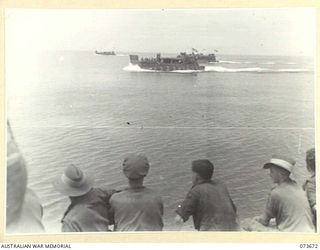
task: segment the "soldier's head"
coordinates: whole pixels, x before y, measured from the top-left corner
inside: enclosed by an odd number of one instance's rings
[[[213,165],[209,160],[205,159],[199,159],[201,160],[196,160],[192,162],[192,170],[193,174],[192,179],[193,184],[197,184],[199,182],[204,181],[211,180],[214,171],[214,167]]]
[[[141,186],[144,178],[148,173],[150,166],[149,162],[146,156],[145,156],[141,154],[131,154],[126,157],[125,157],[124,161],[122,165],[122,169],[124,174],[128,179],[130,184],[131,183],[141,183]]]
[[[270,171],[270,176],[274,183],[278,183],[278,184],[288,179],[292,171],[294,164],[295,166],[295,162],[293,159],[286,157],[278,155],[274,155],[268,163],[264,164],[264,169],[269,169]]]
[[[315,171],[315,148],[313,148],[309,149],[306,153],[306,165],[309,172],[314,173],[315,173],[316,169]]]

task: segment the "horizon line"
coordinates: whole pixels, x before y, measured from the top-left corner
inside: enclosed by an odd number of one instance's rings
[[[152,51],[124,51],[120,50],[118,51],[114,49],[110,50],[87,49],[40,49],[38,50],[28,51],[29,53],[32,52],[49,52],[47,51],[54,52],[64,51],[67,52],[85,52],[106,51],[114,51],[117,55],[117,53],[122,54],[131,54],[135,53],[148,54],[155,54],[159,53],[164,54],[178,54],[181,52],[185,52],[187,51],[183,51],[177,52],[179,51],[173,52],[162,52],[156,51],[158,52]],[[316,54],[312,55],[302,54],[301,55],[295,54],[260,54],[246,53],[248,54],[242,53],[218,53],[212,52],[208,51],[210,52],[200,52],[204,54],[213,53],[218,56],[221,55],[248,56],[267,56],[292,57],[308,57],[313,58],[311,57],[316,57]]]

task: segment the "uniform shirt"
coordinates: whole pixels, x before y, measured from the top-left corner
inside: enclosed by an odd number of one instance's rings
[[[8,227],[12,223],[17,223],[17,218],[19,217],[24,203],[26,190],[27,190],[27,173],[26,164],[23,157],[13,136],[9,122],[7,122],[7,174],[6,197],[6,223]]]
[[[192,214],[195,229],[202,231],[238,231],[239,227],[237,221],[236,208],[230,196],[226,186],[221,181],[215,180],[211,180],[205,181],[196,185],[190,190],[182,204],[178,208],[176,211],[182,218],[186,222]]]
[[[43,214],[43,208],[40,203],[38,197],[31,189],[27,188],[24,198],[24,200],[21,211],[20,215],[17,215],[16,220],[15,220],[7,226],[7,233],[42,233],[45,231],[41,221]]]
[[[111,231],[108,229],[109,221],[108,217],[109,201],[110,197],[115,191],[109,191],[103,190],[99,188],[94,188],[86,194],[82,196],[78,197],[72,197],[71,203],[64,215],[63,219],[61,220],[62,224],[62,232],[90,232]]]
[[[290,180],[278,185],[272,189],[267,201],[266,210],[266,215],[270,218],[275,218],[277,226],[280,231],[299,232],[314,232],[314,227],[312,221],[312,213],[306,196],[303,190],[294,181]]]
[[[161,199],[155,192],[148,188],[144,187],[140,187],[138,188],[128,188],[120,192],[115,194],[111,197],[110,202],[112,214],[114,221],[114,231],[161,231],[163,227],[163,223],[162,219],[163,213],[163,204]]]
[[[6,229],[7,233],[35,233],[44,232],[44,228],[41,221],[43,213],[43,209],[36,194],[31,189],[27,187],[27,173],[26,164],[23,157],[13,136],[9,122],[7,121],[7,190],[6,224]]]

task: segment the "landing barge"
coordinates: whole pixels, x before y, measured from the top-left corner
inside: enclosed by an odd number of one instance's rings
[[[100,55],[116,55],[114,51],[104,51],[100,52],[96,50],[95,53],[95,54]]]
[[[197,60],[195,56],[191,55],[187,55],[186,53],[181,53],[179,56],[175,57],[161,57],[160,53],[158,53],[155,58],[141,58],[140,60],[138,55],[130,55],[130,63],[133,65],[137,65],[141,68],[144,69],[157,71],[161,72],[184,71],[190,70],[201,71],[205,69],[205,67],[199,65]]]

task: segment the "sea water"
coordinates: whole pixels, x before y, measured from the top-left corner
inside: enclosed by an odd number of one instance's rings
[[[54,51],[26,56],[7,54],[6,68],[7,112],[15,137],[28,165],[29,185],[38,195],[44,207],[44,222],[47,232],[59,232],[61,218],[69,203],[68,199],[54,190],[51,184],[54,178],[62,173],[63,169],[70,164],[74,164],[85,171],[95,175],[96,185],[119,190],[127,185],[121,169],[125,155],[132,152],[144,152],[152,165],[144,183],[161,195],[165,206],[164,215],[165,230],[191,230],[191,221],[186,227],[178,228],[173,221],[176,207],[183,199],[191,186],[191,161],[198,159],[209,159],[215,166],[214,177],[225,182],[237,207],[240,220],[261,214],[269,191],[272,186],[268,171],[262,169],[263,164],[274,154],[283,154],[292,157],[298,162],[292,176],[301,186],[308,175],[305,166],[305,151],[314,146],[314,72],[312,59],[301,57],[289,57],[218,55],[220,62],[207,64],[204,72],[172,73],[146,72],[129,63],[129,55],[104,56],[85,51]]]

